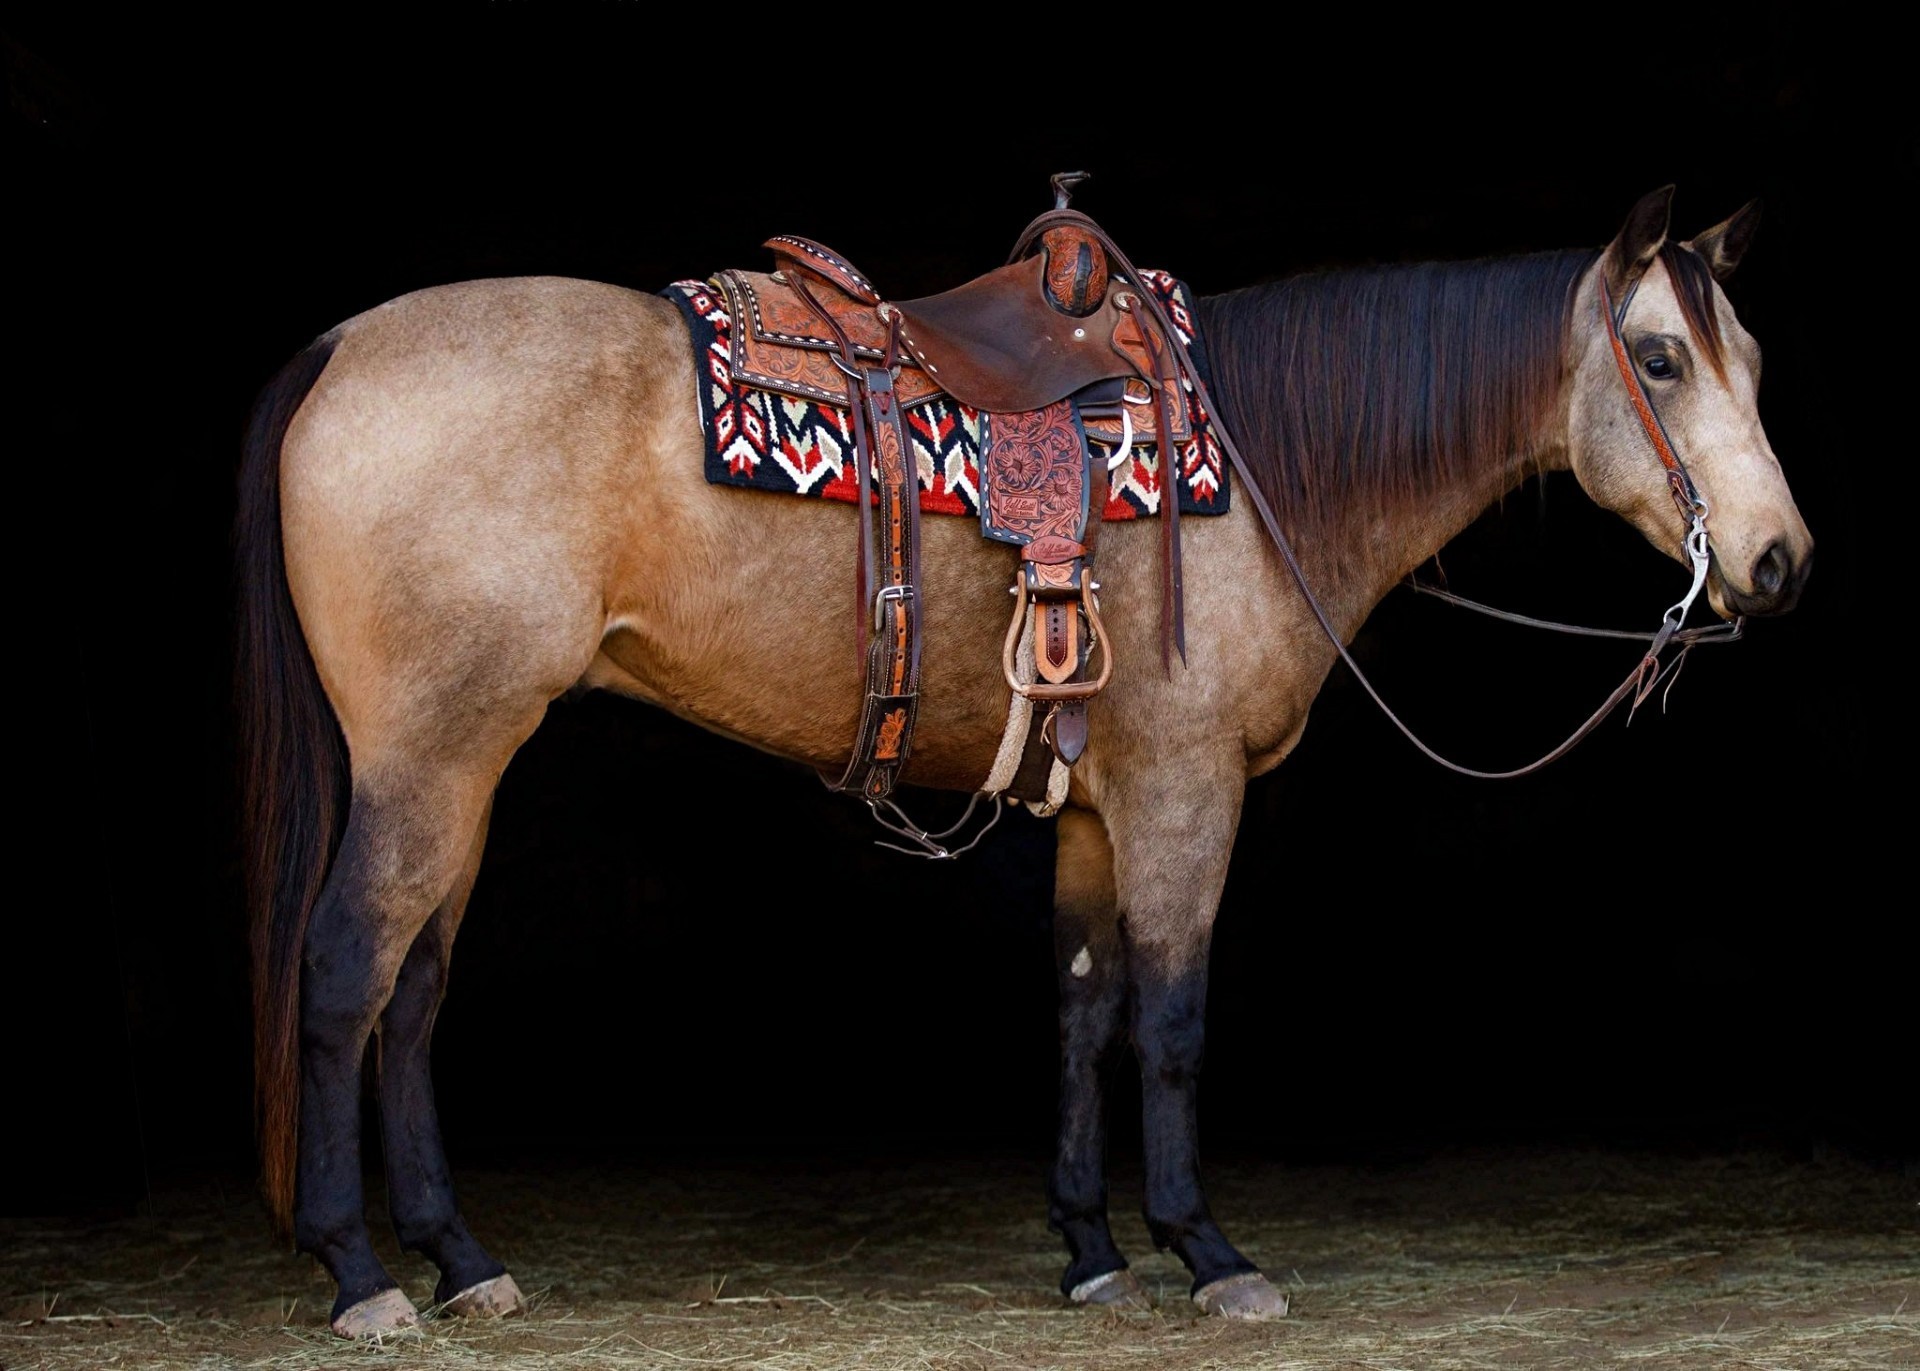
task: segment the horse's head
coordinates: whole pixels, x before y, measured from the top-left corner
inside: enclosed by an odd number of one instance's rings
[[[1573,324],[1569,459],[1578,480],[1595,502],[1626,517],[1654,545],[1685,563],[1686,520],[1677,507],[1668,476],[1636,405],[1635,388],[1623,377],[1603,301],[1626,307],[1618,338],[1675,455],[1709,509],[1709,601],[1721,617],[1784,613],[1795,605],[1809,571],[1813,544],[1760,422],[1757,406],[1760,351],[1719,288],[1744,255],[1759,215],[1753,204],[1688,242],[1668,243],[1671,185],[1643,198],[1580,285]]]

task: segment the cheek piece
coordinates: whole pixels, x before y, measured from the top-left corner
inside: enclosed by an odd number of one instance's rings
[[[1688,593],[1665,612],[1663,626],[1678,630],[1705,582],[1709,565],[1709,536],[1705,525],[1710,510],[1678,456],[1638,371],[1631,365],[1622,334],[1626,314],[1638,286],[1629,286],[1616,311],[1604,278],[1599,282],[1601,311],[1614,359],[1642,429],[1667,473],[1669,491],[1686,525],[1683,545],[1694,575]]]

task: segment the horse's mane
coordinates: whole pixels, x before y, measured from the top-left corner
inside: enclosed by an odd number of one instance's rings
[[[1561,395],[1574,287],[1599,255],[1595,250],[1570,250],[1466,261],[1377,266],[1313,273],[1201,299],[1196,304],[1218,403],[1252,474],[1296,531],[1325,529],[1357,508],[1386,513],[1406,508],[1463,479],[1537,452],[1543,422]],[[1660,250],[1691,331],[1716,373],[1723,375],[1723,353],[1707,266],[1695,253],[1670,244]]]

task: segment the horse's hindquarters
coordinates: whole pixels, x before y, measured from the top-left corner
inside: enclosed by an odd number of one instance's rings
[[[303,627],[358,766],[393,753],[446,752],[498,769],[548,701],[575,684],[602,686],[651,701],[714,730],[823,769],[843,764],[859,702],[854,619],[855,510],[711,486],[703,474],[694,367],[685,327],[667,302],[603,284],[537,278],[467,283],[406,296],[342,326],[337,354],[289,433],[283,469],[288,574]],[[929,519],[926,540],[927,697],[909,780],[971,789],[987,774],[1007,709],[997,664],[1011,554],[984,543],[970,520]]]

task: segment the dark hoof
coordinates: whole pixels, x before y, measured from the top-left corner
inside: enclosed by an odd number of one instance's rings
[[[1192,1293],[1193,1301],[1204,1313],[1230,1319],[1253,1321],[1267,1321],[1285,1317],[1289,1309],[1289,1297],[1256,1271],[1242,1273],[1213,1282]]]
[[[1074,1287],[1068,1297],[1075,1304],[1121,1310],[1151,1310],[1151,1301],[1145,1289],[1129,1269],[1124,1268],[1089,1279]]]

